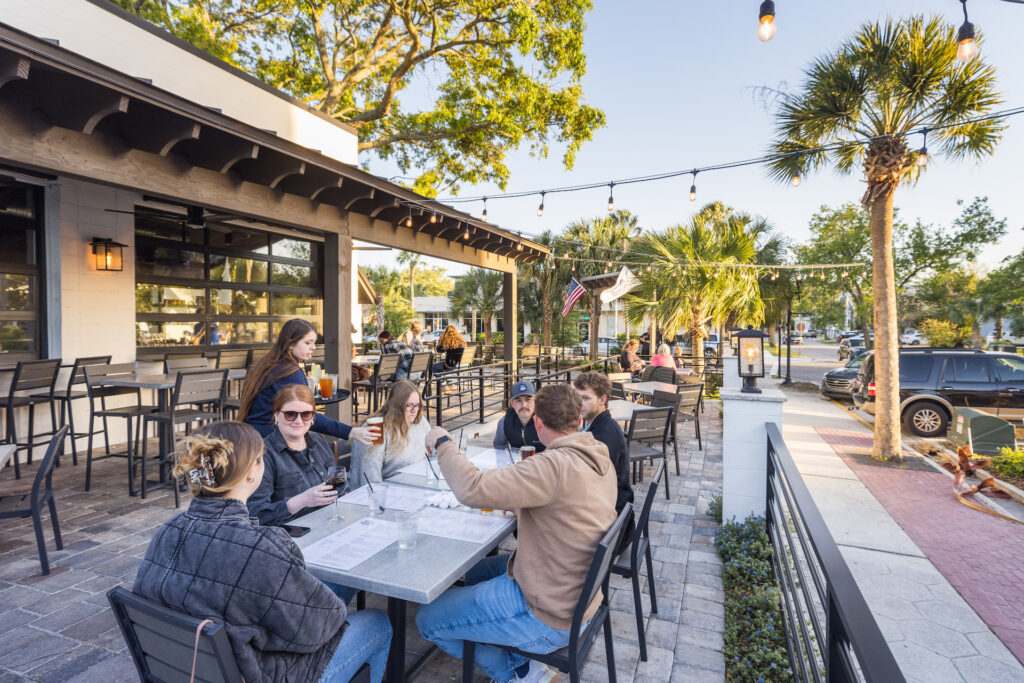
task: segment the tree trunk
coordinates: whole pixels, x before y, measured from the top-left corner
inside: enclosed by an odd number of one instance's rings
[[[492,317],[488,315],[484,320],[484,341],[485,345],[490,345],[492,342]]]
[[[870,208],[872,251],[872,276],[874,296],[875,357],[874,370],[876,391],[875,398],[874,441],[872,457],[879,460],[902,459],[899,384],[899,347],[893,251],[893,219],[894,187],[889,187],[875,197]]]
[[[375,311],[378,335],[384,330],[385,318],[385,312],[382,295],[378,293],[375,298]]]
[[[550,347],[552,344],[553,313],[551,307],[550,297],[546,291],[542,295],[542,307],[543,311],[542,324],[542,331],[543,345]]]
[[[415,313],[414,296],[414,273],[415,265],[410,264],[410,306]]]
[[[1002,340],[1004,331],[1003,327],[1003,316],[1002,311],[998,311],[995,317],[995,327],[994,331],[995,341],[999,341]]]
[[[690,330],[689,334],[691,345],[691,353],[693,361],[693,371],[699,374],[703,374],[705,362],[703,342],[704,344],[704,328],[701,326]]]

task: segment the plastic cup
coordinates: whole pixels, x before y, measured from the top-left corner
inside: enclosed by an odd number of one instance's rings
[[[370,515],[373,517],[378,517],[383,515],[386,508],[386,502],[388,486],[383,483],[377,483],[368,491]]]
[[[319,380],[320,393],[323,398],[328,399],[334,396],[334,375],[323,375]]]
[[[400,511],[395,514],[396,521],[398,522],[398,534],[399,548],[404,549],[409,549],[416,546],[418,537],[418,525],[420,514],[420,509],[409,511]]]
[[[440,485],[440,471],[436,456],[427,455],[424,460],[425,470],[425,477],[427,485],[433,487]]]

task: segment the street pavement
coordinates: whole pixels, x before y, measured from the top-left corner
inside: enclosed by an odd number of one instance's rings
[[[808,339],[802,344],[792,343],[792,353],[802,355],[806,358],[791,358],[790,365],[790,374],[794,382],[808,382],[816,384],[820,383],[825,372],[841,366],[843,363],[837,360],[838,344],[828,344],[812,339]],[[778,373],[778,359],[769,355],[766,359],[766,372]],[[784,343],[781,352],[781,377],[785,377],[786,371],[786,348]]]

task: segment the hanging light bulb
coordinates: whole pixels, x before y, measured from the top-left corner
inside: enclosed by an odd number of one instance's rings
[[[470,237],[470,231],[468,226],[467,226],[463,235],[464,239],[468,241]]]
[[[533,8],[538,4],[539,0],[524,0],[525,3],[528,7]]]
[[[544,202],[545,192],[541,191],[541,201],[538,207],[537,212],[537,217],[542,217],[544,212],[545,205]]]
[[[692,182],[691,187],[689,193],[689,199],[692,203],[696,198],[696,191],[695,180],[697,172],[695,169],[692,173]]]
[[[777,28],[775,22],[775,9],[773,0],[765,0],[760,4],[759,19],[759,25],[757,31],[757,37],[762,42],[767,42],[771,40],[775,37]]]
[[[521,239],[520,237],[520,239],[517,243],[516,247],[517,251],[522,251],[523,249],[523,245]]]
[[[968,62],[978,54],[979,48],[975,36],[974,26],[968,19],[966,4],[966,0],[961,0],[964,17],[964,22],[960,27],[958,31],[957,38],[958,46],[956,56],[957,61],[964,63]]]
[[[819,274],[819,278],[820,280],[824,280],[825,278],[825,272],[823,268]]]
[[[802,280],[802,275],[800,271],[798,270],[797,269],[796,278],[796,279],[798,282]]]
[[[483,199],[483,205],[482,220],[486,222],[488,219],[487,203],[487,199],[485,196]]]
[[[405,222],[406,226],[411,228],[413,224],[413,220],[412,216],[411,207],[409,213],[409,214]]]
[[[917,167],[923,168],[927,166],[928,160],[928,154],[926,142],[927,140],[928,129],[922,130],[923,140],[922,148],[918,152],[916,163]]]
[[[794,187],[798,187],[801,181],[800,164],[800,156],[801,155],[797,154],[796,159],[796,169],[795,169],[791,179],[791,185]]]
[[[843,278],[845,278],[849,276],[848,270],[844,269],[841,274]]]
[[[609,194],[607,209],[611,213],[614,209],[614,199],[613,194],[614,182],[609,183],[610,196]]]
[[[612,265],[612,263],[610,260],[606,262],[606,269],[611,269]]]
[[[430,218],[430,222],[436,224],[438,220],[438,217],[436,211],[432,213]]]

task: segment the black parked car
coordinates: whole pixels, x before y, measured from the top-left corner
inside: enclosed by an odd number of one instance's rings
[[[820,388],[821,392],[824,396],[851,400],[854,381],[858,374],[865,357],[863,352],[850,360],[843,366],[825,373]],[[865,347],[856,347],[862,349]]]
[[[909,431],[920,436],[932,437],[944,434],[954,409],[958,407],[971,407],[1012,420],[1019,420],[1024,414],[1024,357],[1007,353],[992,353],[970,349],[901,348],[899,357],[901,413],[904,425]],[[865,358],[853,388],[853,400],[857,407],[874,414],[875,394],[874,353],[868,353]]]

